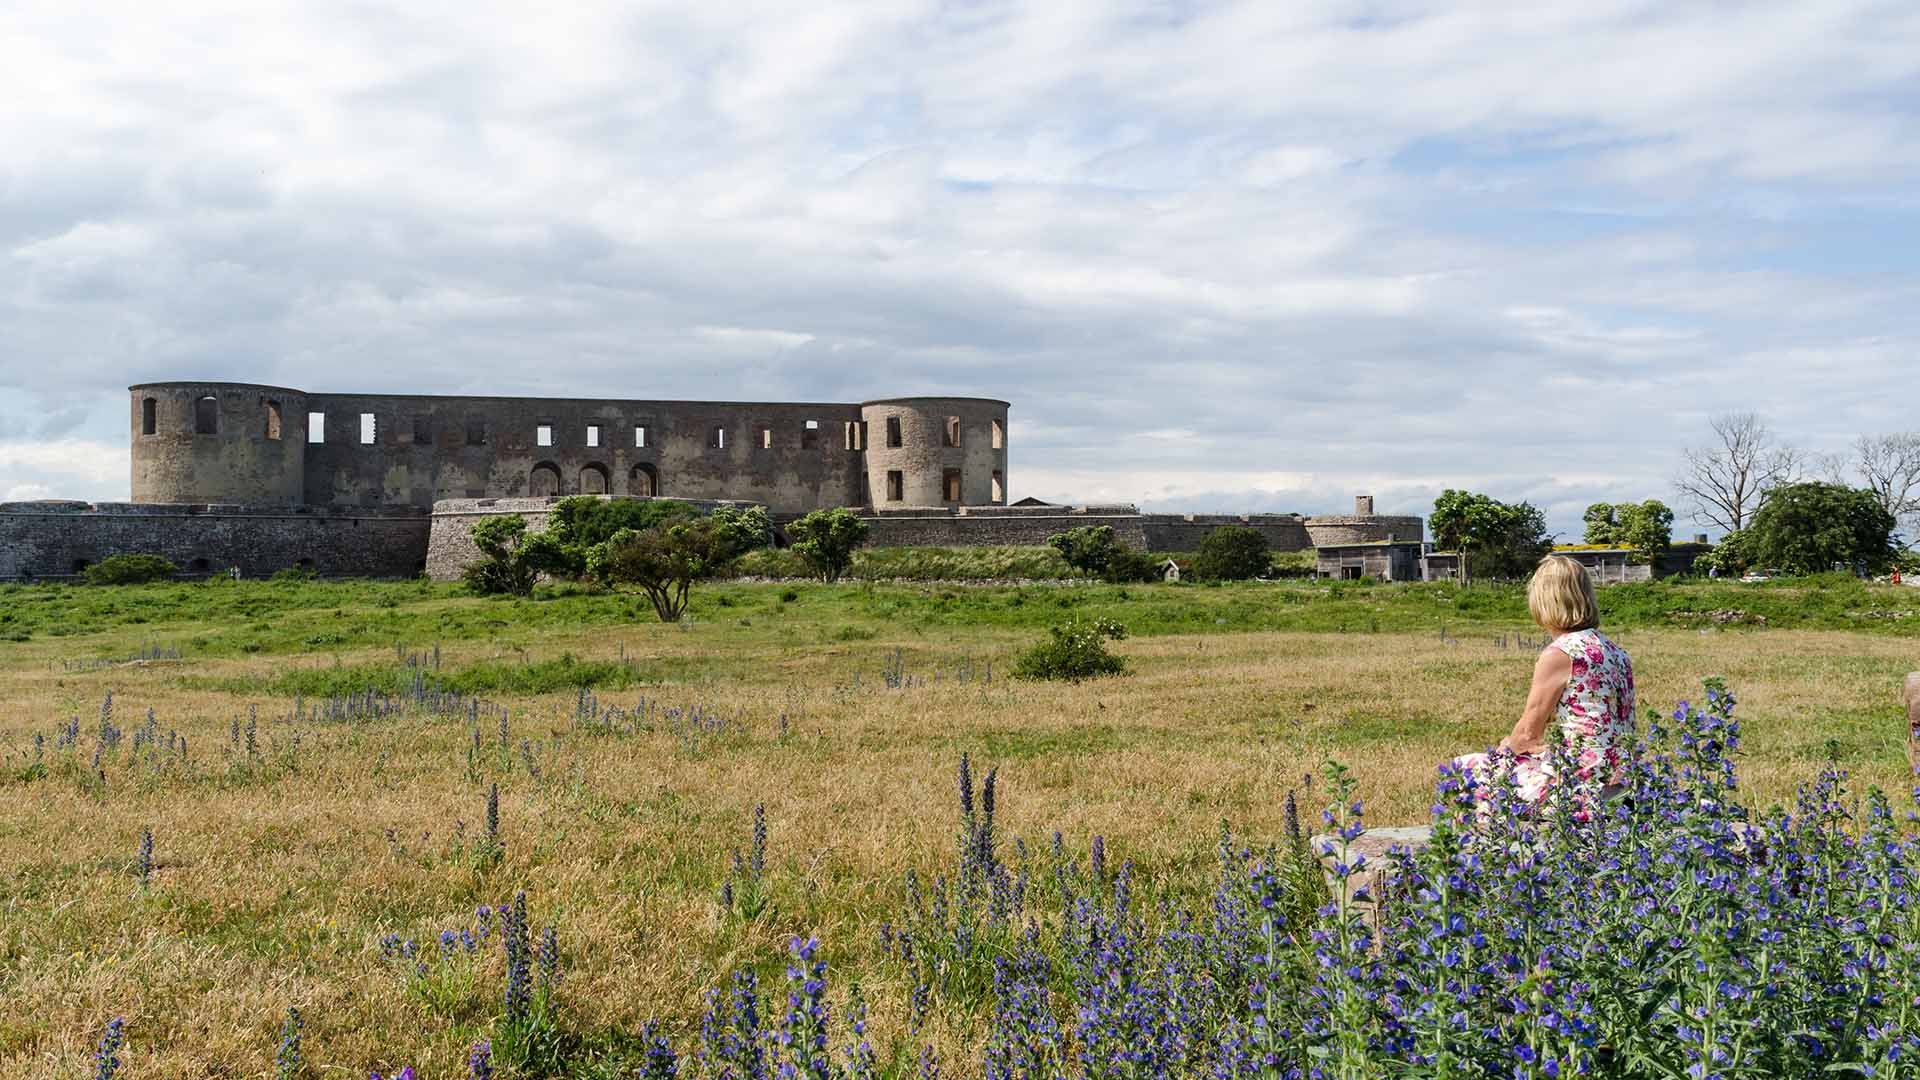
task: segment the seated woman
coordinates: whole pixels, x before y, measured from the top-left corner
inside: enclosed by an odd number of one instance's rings
[[[1582,564],[1564,556],[1547,556],[1539,565],[1528,587],[1529,610],[1537,623],[1554,637],[1536,663],[1526,707],[1513,730],[1494,751],[1455,758],[1455,765],[1472,773],[1482,799],[1490,797],[1493,783],[1513,783],[1523,801],[1539,802],[1558,777],[1550,738],[1561,739],[1579,787],[1595,793],[1624,781],[1625,755],[1633,740],[1636,699],[1631,660],[1623,649],[1598,631],[1599,613],[1592,579]]]

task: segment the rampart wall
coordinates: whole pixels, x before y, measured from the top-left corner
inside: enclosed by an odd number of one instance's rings
[[[561,500],[555,497],[535,498],[477,499],[445,500],[434,505],[424,555],[424,570],[434,580],[456,580],[467,566],[481,557],[470,535],[471,526],[487,517],[517,514],[527,522],[529,533],[545,532],[552,509]],[[690,503],[707,511],[722,506],[752,505],[732,500],[676,500]]]
[[[264,577],[287,567],[302,566],[326,576],[404,577],[418,574],[423,567],[429,532],[429,516],[414,510],[63,502],[0,503],[0,580],[62,578],[114,554],[157,554],[189,573],[213,574],[236,566],[245,577]]]

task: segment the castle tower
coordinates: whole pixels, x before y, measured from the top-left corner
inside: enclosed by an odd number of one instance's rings
[[[131,424],[132,500],[137,503],[191,503],[293,505],[303,502],[306,440],[306,396],[302,391],[256,384],[165,382],[130,386]]]
[[[875,509],[1006,504],[1008,402],[990,399],[918,397],[863,402],[861,412],[866,435],[867,496]]]

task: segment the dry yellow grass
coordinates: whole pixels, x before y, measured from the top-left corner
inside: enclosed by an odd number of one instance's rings
[[[907,990],[876,944],[909,866],[931,871],[947,857],[956,820],[952,775],[961,752],[1000,769],[1004,833],[1039,841],[1059,828],[1073,845],[1104,834],[1111,852],[1171,878],[1204,874],[1221,821],[1257,841],[1279,835],[1284,793],[1331,756],[1353,766],[1376,824],[1422,818],[1434,762],[1496,741],[1521,703],[1531,655],[1426,635],[1266,634],[1171,636],[1122,642],[1136,674],[1081,686],[936,683],[886,690],[879,675],[896,642],[880,639],[827,647],[727,641],[713,625],[685,631],[642,623],[588,634],[558,632],[526,642],[534,655],[627,653],[653,664],[734,648],[742,678],[647,687],[645,697],[738,718],[738,733],[693,744],[667,731],[613,737],[574,731],[572,695],[510,700],[515,751],[503,769],[489,722],[478,775],[469,773],[467,720],[420,716],[354,725],[282,723],[290,701],[259,698],[265,764],[232,770],[222,748],[249,698],[182,686],[181,676],[264,674],[335,658],[255,658],[128,666],[75,675],[53,669],[72,646],[38,641],[10,649],[0,680],[0,741],[14,754],[0,788],[0,1076],[81,1076],[103,1021],[124,1014],[130,1030],[125,1077],[268,1076],[285,1007],[303,1008],[310,1075],[355,1077],[411,1061],[428,1077],[453,1076],[489,1016],[481,1005],[450,1017],[426,1013],[378,954],[378,937],[391,930],[423,940],[525,887],[537,922],[556,921],[567,960],[560,1000],[575,1027],[596,1032],[658,1016],[683,1031],[731,965],[772,963],[790,933],[818,933],[839,984],[856,975],[872,997],[880,1041],[901,1030]],[[1713,633],[1646,631],[1621,635],[1638,663],[1643,704],[1668,708],[1709,674],[1723,674],[1742,697],[1748,787],[1755,802],[1783,799],[1833,751],[1867,783],[1906,788],[1898,675],[1920,665],[1904,641],[1825,632]],[[112,759],[104,786],[60,771],[32,781],[18,775],[32,739],[79,715],[82,765],[107,691],[129,730],[147,710],[190,740],[192,772],[145,776]],[[713,896],[757,801],[768,807],[776,910],[752,926],[719,915]],[[952,672],[965,655],[1005,655],[1024,635],[982,628],[942,651],[903,631],[911,673]],[[453,857],[457,828],[476,833],[488,783],[500,782],[505,859],[485,870]],[[142,827],[155,833],[156,871],[144,894],[131,870]],[[491,657],[491,645],[448,645],[447,666]],[[544,776],[529,777],[516,750],[520,738],[533,742]],[[390,650],[342,654],[345,664],[392,662]],[[602,694],[629,706],[644,692]]]

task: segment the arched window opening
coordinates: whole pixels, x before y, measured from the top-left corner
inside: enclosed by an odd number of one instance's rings
[[[563,494],[561,473],[557,465],[547,462],[543,462],[533,467],[529,477],[528,494],[533,497],[554,497]]]
[[[651,464],[642,463],[634,466],[630,472],[628,495],[643,497],[652,497],[659,495],[659,479],[657,471]]]
[[[143,399],[141,407],[141,435],[155,435],[157,430],[157,402],[155,398],[149,397]]]
[[[193,559],[188,566],[189,572],[199,574],[206,574],[210,572],[211,568],[210,562],[207,558],[202,557]]]
[[[199,435],[214,435],[218,433],[218,419],[219,411],[217,398],[212,395],[206,395],[198,398],[195,403],[195,433]]]
[[[609,493],[609,477],[605,466],[596,463],[592,463],[583,467],[580,474],[579,493],[587,495],[601,495]]]

